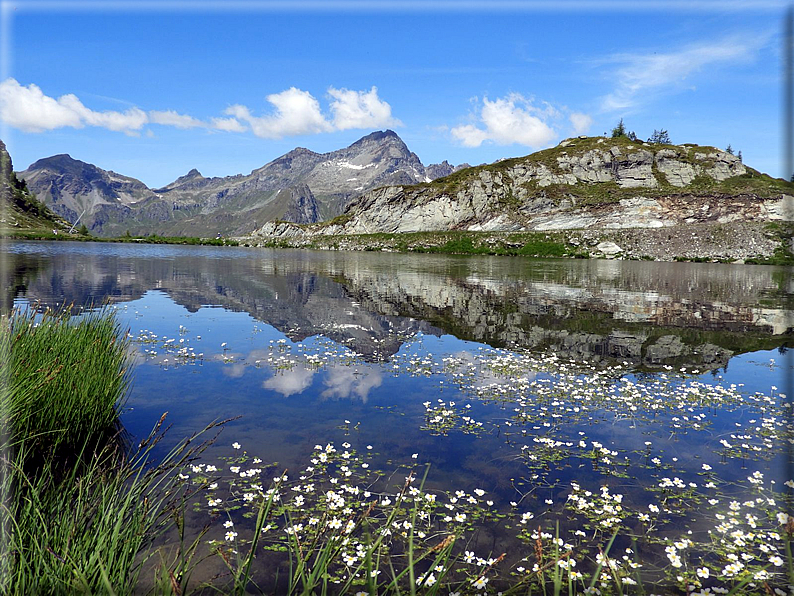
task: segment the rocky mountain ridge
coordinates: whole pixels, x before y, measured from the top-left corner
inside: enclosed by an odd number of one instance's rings
[[[467,169],[428,183],[380,188],[369,191],[351,203],[343,215],[326,224],[302,228],[285,224],[265,224],[254,236],[267,237],[415,232],[436,230],[513,231],[578,229],[661,228],[702,222],[727,223],[739,221],[791,221],[794,217],[794,184],[767,176],[744,165],[739,158],[717,148],[692,145],[654,145],[622,138],[581,138],[563,140],[558,146],[523,157]]]
[[[121,235],[125,232],[170,235],[227,235],[251,232],[259,224],[276,219],[304,223],[312,223],[336,216],[355,198],[375,187],[426,182],[458,170],[446,162],[425,167],[418,158],[392,130],[371,133],[346,148],[322,154],[303,148],[297,148],[246,175],[206,178],[196,168],[160,189],[151,189],[141,181],[62,155],[41,159],[19,174],[42,201],[67,220],[74,221],[84,212],[82,220],[96,235]]]

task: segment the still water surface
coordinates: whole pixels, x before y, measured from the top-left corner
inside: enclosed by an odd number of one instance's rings
[[[484,490],[491,508],[551,518],[571,509],[571,496],[578,488],[626,493],[627,526],[636,530],[649,506],[663,501],[665,478],[697,485],[704,503],[703,482],[718,479],[722,495],[709,514],[726,507],[725,495],[743,499],[756,485],[746,481],[755,471],[771,489],[789,479],[785,393],[791,374],[793,291],[790,269],[757,266],[381,254],[116,244],[18,243],[10,245],[5,256],[11,282],[5,300],[47,306],[73,303],[75,310],[110,301],[134,338],[135,366],[131,391],[121,420],[135,440],[144,437],[165,411],[173,427],[159,448],[164,452],[180,439],[216,420],[234,417],[206,457],[216,462],[244,451],[282,469],[301,471],[316,454],[316,445],[349,443],[354,451],[369,452],[368,466],[388,472],[415,464],[430,465],[426,488],[435,492]],[[715,524],[670,508],[668,530],[705,532]]]

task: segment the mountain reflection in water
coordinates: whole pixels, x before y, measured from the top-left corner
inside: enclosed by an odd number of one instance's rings
[[[49,307],[73,303],[75,310],[107,301],[121,303],[136,300],[152,289],[161,290],[192,313],[207,304],[247,313],[297,342],[318,334],[351,348],[371,362],[385,361],[399,350],[405,339],[420,332],[426,335],[448,334],[500,347],[555,351],[564,357],[592,361],[614,358],[647,368],[684,362],[706,369],[723,368],[733,354],[784,346],[791,342],[793,281],[785,268],[757,266],[588,260],[537,260],[501,257],[468,257],[114,244],[20,242],[7,246],[5,308],[16,298]],[[310,369],[272,380],[272,389],[289,396],[311,380]],[[354,380],[362,394],[379,380],[365,376]],[[339,387],[354,382],[349,379],[338,379]],[[332,385],[326,389],[329,396],[338,390]]]

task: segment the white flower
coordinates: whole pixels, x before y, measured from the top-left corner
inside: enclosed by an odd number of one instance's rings
[[[241,446],[238,442],[234,442],[232,445],[233,448],[238,450],[242,447]]]
[[[236,533],[238,532],[230,531],[225,534],[225,537],[226,541],[233,541],[238,534]]]
[[[710,571],[708,567],[701,567],[703,568],[698,568],[696,572],[698,577],[705,579],[706,579],[710,576]]]
[[[417,579],[417,585],[422,585],[428,587],[433,586],[436,582],[435,574],[431,573],[423,577]]]

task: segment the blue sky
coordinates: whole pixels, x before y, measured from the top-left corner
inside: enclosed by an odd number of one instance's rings
[[[674,143],[689,142],[741,149],[745,164],[781,177],[781,110],[780,53],[784,3],[771,1],[571,2],[263,2],[245,3],[49,2],[33,1],[2,2],[2,75],[0,79],[0,132],[19,171],[41,157],[62,153],[139,179],[153,187],[162,186],[195,167],[208,177],[247,173],[298,146],[322,153],[344,147],[373,130],[394,129],[425,164],[442,162],[477,164],[531,153],[575,134],[601,135],[622,119],[642,139],[664,127]]]

